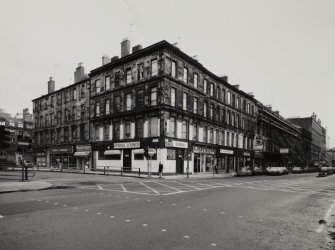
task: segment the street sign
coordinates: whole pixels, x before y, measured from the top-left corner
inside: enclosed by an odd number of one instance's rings
[[[31,144],[28,142],[18,142],[18,145],[23,146],[28,146]]]
[[[289,149],[287,148],[280,148],[280,154],[288,154],[289,153]]]
[[[156,150],[152,148],[149,148],[148,151],[148,155],[151,157],[156,154]]]

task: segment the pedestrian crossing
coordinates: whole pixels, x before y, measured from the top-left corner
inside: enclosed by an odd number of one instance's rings
[[[165,195],[171,195],[183,193],[200,191],[204,190],[222,188],[240,188],[256,190],[263,190],[293,193],[298,193],[315,194],[333,197],[335,198],[335,184],[329,182],[319,181],[320,179],[312,180],[314,179],[296,179],[276,180],[277,179],[266,180],[268,179],[251,181],[236,181],[234,180],[217,180],[213,181],[203,180],[152,180],[138,181],[122,183],[105,183],[97,185],[80,186],[81,189],[90,189],[104,191],[130,193],[158,196]]]

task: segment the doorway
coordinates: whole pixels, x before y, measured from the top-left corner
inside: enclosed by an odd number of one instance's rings
[[[123,152],[123,170],[127,171],[131,171],[132,167],[131,165],[132,161],[131,152],[132,154],[131,149],[124,149]]]
[[[176,152],[176,173],[179,174],[183,174],[184,166],[184,149],[177,149]]]

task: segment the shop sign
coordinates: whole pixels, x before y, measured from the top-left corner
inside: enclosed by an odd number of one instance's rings
[[[35,154],[37,155],[35,156],[40,157],[44,157],[45,156],[45,152],[40,152]]]
[[[248,152],[243,152],[243,156],[251,157],[249,156],[252,155]]]
[[[67,146],[69,147],[54,148],[50,148],[50,153],[53,154],[58,154],[69,153],[73,153],[73,147],[71,146]]]
[[[168,140],[165,141],[165,146],[168,147],[183,148],[188,148],[188,142],[177,141],[173,140],[170,141]]]
[[[287,148],[280,148],[280,154],[288,154],[289,153],[289,149]]]
[[[118,143],[114,143],[114,149],[130,148],[140,148],[140,142],[138,141],[136,142],[126,142]]]
[[[220,149],[220,153],[223,154],[228,154],[233,155],[234,153],[234,151],[232,150]]]
[[[77,145],[76,147],[76,151],[79,152],[91,152],[92,150],[91,151],[91,146],[89,145]]]
[[[207,148],[198,146],[194,146],[193,148],[193,152],[196,153],[211,154],[216,154],[216,150],[211,148]]]

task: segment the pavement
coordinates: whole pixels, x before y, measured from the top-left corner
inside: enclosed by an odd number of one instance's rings
[[[33,180],[29,181],[23,181],[25,182],[17,181],[7,181],[2,183],[0,182],[0,193],[15,192],[27,191],[42,190],[47,189],[53,187],[54,184],[50,182],[41,180]],[[231,173],[217,174],[213,175],[213,173],[197,173],[189,176],[188,178],[187,175],[165,175],[162,179],[176,180],[185,179],[198,179],[221,178],[225,178],[232,177]],[[104,175],[103,171],[94,171],[86,170],[85,173],[81,172],[77,172],[78,174],[93,175],[91,174],[98,175]],[[139,174],[132,173],[127,173],[121,176],[139,178]],[[158,175],[151,175],[150,178],[146,175],[142,175],[140,178],[152,179],[159,179]],[[48,172],[51,170],[49,169],[41,169],[38,171]],[[120,173],[114,173],[108,175],[120,176]],[[61,172],[58,170],[52,170],[52,172]]]

